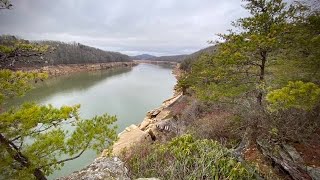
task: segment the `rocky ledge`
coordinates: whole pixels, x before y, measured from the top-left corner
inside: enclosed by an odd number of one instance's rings
[[[169,122],[173,120],[170,114],[170,110],[167,108],[171,106],[183,95],[178,94],[173,97],[163,102],[163,103],[159,108],[149,111],[143,121],[140,125],[131,125],[118,135],[119,137],[118,141],[113,145],[112,155],[117,156],[121,155],[124,150],[129,150],[132,145],[143,144],[147,144],[151,143],[155,141],[159,141],[164,140],[167,136],[167,132],[171,132],[174,127],[171,126]],[[101,157],[109,156],[108,150],[107,150],[102,153]]]
[[[130,180],[130,179],[127,175],[128,171],[124,164],[119,158],[115,157],[109,158],[105,157],[102,157],[95,159],[94,162],[85,168],[79,171],[77,171],[73,173],[68,176],[57,179],[60,180],[103,180],[107,179],[118,180]]]
[[[108,158],[104,157],[100,157],[100,158],[95,159],[95,161],[91,164],[85,168],[79,171],[77,171],[67,176],[57,179],[58,180],[132,180],[128,177],[127,172],[128,174],[128,170],[124,165],[124,164],[120,159],[116,157]],[[135,180],[160,180],[157,178],[139,178]]]

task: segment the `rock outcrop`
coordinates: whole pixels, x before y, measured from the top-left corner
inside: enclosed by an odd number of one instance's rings
[[[112,154],[116,156],[121,155],[122,151],[130,149],[130,146],[139,144],[146,144],[154,142],[154,141],[164,139],[167,133],[172,129],[169,122],[173,119],[170,115],[170,111],[167,108],[176,102],[181,96],[181,94],[179,94],[163,102],[163,104],[159,108],[149,111],[146,116],[142,123],[138,126],[132,125],[126,128],[123,132],[119,133],[119,139],[113,146],[113,150]],[[108,151],[103,151],[102,156],[108,155]]]
[[[68,176],[57,179],[60,180],[104,180],[108,179],[113,180],[130,180],[130,179],[127,175],[128,171],[124,164],[120,159],[116,157],[108,158],[104,157],[100,157],[100,158],[95,159],[95,161],[91,164],[85,168],[79,171],[77,171],[73,173]]]
[[[118,156],[121,154],[122,150],[126,150],[125,149],[130,147],[132,144],[145,143],[150,143],[152,140],[151,136],[147,132],[140,130],[140,128],[139,127],[135,125],[130,125],[132,126],[127,127],[124,131],[119,134],[119,139],[113,146],[113,155]],[[109,155],[109,151],[108,150],[104,150],[106,151],[103,151],[102,156],[107,156]]]

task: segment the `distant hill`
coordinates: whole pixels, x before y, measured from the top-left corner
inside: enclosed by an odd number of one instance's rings
[[[187,55],[181,55],[165,56],[155,56],[147,54],[143,54],[141,55],[133,56],[129,57],[133,60],[145,60],[162,61],[171,61],[178,62],[183,60]]]
[[[198,59],[201,55],[206,54],[211,54],[215,53],[215,52],[217,48],[216,46],[209,46],[209,47],[202,49],[191,54],[180,55],[166,56],[155,57],[147,60],[162,61],[169,61],[180,62],[181,64],[181,68],[186,70],[190,68],[192,62]]]
[[[67,43],[56,41],[29,41],[17,38],[13,36],[0,36],[0,45],[10,45],[11,42],[19,41],[23,41],[25,43],[45,45],[49,45],[50,51],[46,52],[40,56],[23,57],[19,57],[15,63],[15,67],[36,66],[52,65],[69,64],[106,63],[109,62],[127,62],[132,60],[128,56],[117,52],[106,51],[96,48],[88,46],[78,43]]]
[[[164,56],[156,57],[150,60],[159,61],[170,61],[179,62],[184,61],[182,60],[188,56],[189,55],[175,55],[171,56]]]
[[[157,57],[149,54],[140,54],[142,55],[132,56],[131,55],[130,59],[135,60],[150,60],[154,58],[155,58]]]

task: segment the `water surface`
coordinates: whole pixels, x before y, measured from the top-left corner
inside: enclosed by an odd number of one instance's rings
[[[118,121],[116,123],[119,127],[118,132],[120,132],[126,127],[132,124],[139,124],[143,119],[147,111],[160,106],[163,101],[171,97],[173,93],[173,87],[176,81],[172,73],[172,69],[155,65],[147,64],[140,64],[132,68],[121,68],[110,70],[80,73],[48,79],[23,97],[12,101],[7,105],[18,105],[26,101],[33,101],[40,104],[51,104],[56,107],[64,105],[70,105],[81,104],[80,114],[82,118],[89,118],[106,113],[117,116]],[[83,168],[92,162],[97,156],[93,151],[87,151],[79,158],[75,160],[67,162],[62,169],[53,173],[48,179],[52,179],[69,174],[74,171]]]

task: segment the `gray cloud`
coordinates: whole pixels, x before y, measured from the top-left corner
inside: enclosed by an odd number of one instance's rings
[[[230,22],[246,15],[246,12],[242,9],[240,0],[142,0],[74,0],[11,0],[14,6],[14,10],[4,10],[0,11],[0,34],[13,34],[31,40],[39,40],[46,39],[63,41],[67,42],[74,41],[107,50],[122,52],[131,55],[143,53],[149,53],[157,55],[166,55],[190,53],[202,48],[208,46],[207,41],[215,39],[217,33],[224,33],[227,29],[231,28]]]

